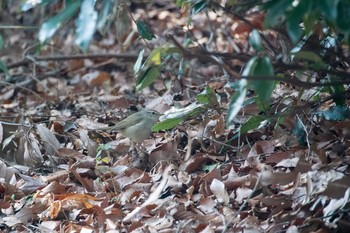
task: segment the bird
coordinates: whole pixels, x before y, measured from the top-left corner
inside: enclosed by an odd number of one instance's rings
[[[145,139],[149,138],[152,132],[152,128],[158,121],[161,114],[157,111],[149,109],[143,109],[129,116],[115,125],[104,129],[109,129],[107,130],[113,131],[120,132],[123,136],[128,138],[132,141],[136,143],[142,143]]]

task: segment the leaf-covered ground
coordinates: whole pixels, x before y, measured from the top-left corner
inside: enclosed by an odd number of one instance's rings
[[[96,36],[87,52],[98,55],[74,59],[70,56],[81,53],[73,44],[74,39],[68,28],[63,28],[53,41],[41,48],[40,53],[35,51],[35,33],[31,31],[8,30],[3,34],[5,45],[0,54],[8,66],[11,77],[1,74],[0,111],[0,229],[4,232],[259,232],[349,232],[349,206],[350,190],[349,168],[350,160],[350,119],[334,120],[341,110],[330,110],[334,104],[327,94],[319,94],[317,88],[305,88],[286,83],[278,83],[271,100],[270,112],[260,112],[255,102],[248,102],[227,128],[225,121],[230,101],[236,90],[232,84],[235,80],[229,78],[220,65],[207,58],[205,51],[240,54],[229,58],[229,64],[237,74],[250,56],[251,50],[247,43],[247,33],[251,30],[237,19],[223,17],[220,12],[211,12],[195,15],[189,27],[187,14],[169,1],[159,1],[144,8],[136,5],[132,12],[134,19],[146,18],[157,37],[146,44],[134,33],[113,29],[104,36]],[[153,108],[166,116],[192,110],[194,114],[185,118],[174,128],[156,132],[133,151],[130,141],[117,133],[98,130],[126,117],[136,107]],[[166,56],[167,62],[155,83],[135,93],[134,65],[142,49],[157,48],[167,43],[179,49],[175,42],[184,43],[191,38],[194,46],[186,47],[185,61],[178,56]],[[258,14],[246,18],[258,28],[263,16]],[[7,13],[11,20],[17,20],[15,10]],[[253,92],[246,94],[248,98],[255,96]],[[131,22],[133,32],[137,31],[136,26]],[[198,45],[209,45],[204,50]],[[316,94],[320,99],[312,99]]]

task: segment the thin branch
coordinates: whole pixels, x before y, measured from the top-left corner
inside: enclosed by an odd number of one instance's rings
[[[24,66],[29,64],[32,63],[32,59],[35,61],[62,61],[78,59],[107,59],[112,58],[119,59],[127,61],[136,61],[138,57],[138,54],[124,54],[110,53],[104,54],[106,53],[102,54],[86,54],[66,55],[45,56],[28,56],[22,59],[22,60],[12,64],[8,65],[7,68],[10,69],[21,66]]]

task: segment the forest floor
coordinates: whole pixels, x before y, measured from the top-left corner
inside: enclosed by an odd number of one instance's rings
[[[113,27],[104,35],[96,35],[90,46],[87,54],[75,57],[81,53],[74,43],[74,37],[68,27],[63,27],[53,40],[37,51],[36,30],[8,29],[2,33],[4,45],[0,53],[1,59],[8,66],[10,77],[1,74],[0,104],[0,230],[6,232],[165,232],[346,232],[349,228],[350,169],[350,120],[326,120],[328,111],[334,104],[332,100],[316,101],[310,98],[320,91],[316,88],[305,89],[284,83],[278,83],[272,97],[270,112],[262,113],[254,102],[246,104],[230,125],[226,126],[225,117],[234,93],[234,79],[228,77],[219,65],[204,59],[197,55],[184,59],[174,56],[167,57],[167,62],[158,78],[150,86],[135,92],[134,65],[142,49],[149,55],[151,50],[166,45],[173,46],[176,41],[181,44],[190,39],[194,46],[189,50],[195,53],[202,44],[221,52],[241,54],[229,62],[238,74],[251,55],[247,40],[249,30],[240,25],[234,29],[235,19],[223,19],[219,12],[196,15],[188,27],[188,16],[172,3],[167,4],[149,5],[146,12],[141,6],[131,10],[135,19],[146,18],[157,38],[146,43],[137,36],[135,25],[131,21],[127,33]],[[155,132],[135,150],[131,150],[131,141],[118,133],[98,130],[128,116],[135,107],[153,108],[168,117],[174,111],[189,108],[196,110],[203,102],[201,98],[209,99],[206,106],[171,129]],[[32,13],[19,15],[14,11],[7,12],[9,23],[18,24]],[[233,37],[232,30],[236,30],[240,37]],[[227,33],[231,33],[232,41],[228,40]],[[260,14],[252,18],[258,21]],[[329,96],[320,94],[325,100]]]

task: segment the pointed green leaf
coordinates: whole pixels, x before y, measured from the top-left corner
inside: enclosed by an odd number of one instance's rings
[[[216,99],[215,93],[213,89],[209,87],[206,87],[201,93],[196,96],[197,101],[202,104],[209,104],[213,102],[214,101],[213,98]]]
[[[249,44],[254,48],[256,52],[260,52],[263,51],[263,47],[261,37],[259,33],[255,28],[250,34],[249,39]]]
[[[250,117],[245,123],[243,123],[239,129],[241,134],[247,133],[249,131],[261,128],[268,124],[269,122],[268,117],[266,116],[258,115]]]
[[[303,31],[300,24],[303,20],[304,16],[308,14],[312,9],[312,6],[313,2],[311,1],[299,1],[287,14],[286,24],[288,33],[290,38],[291,38],[292,42],[296,43],[301,37],[303,33]]]
[[[204,106],[195,102],[191,104],[184,108],[178,108],[174,107],[166,112],[165,113],[164,115],[160,117],[160,122],[153,126],[152,130],[154,131],[165,130],[170,129],[176,126],[180,123],[186,120],[187,118],[199,115],[200,114],[205,110]]]
[[[299,116],[297,116],[297,121],[294,129],[293,130],[292,134],[296,136],[300,145],[306,145],[306,137],[307,135],[305,131],[304,124]]]
[[[264,23],[265,27],[269,28],[275,25],[279,22],[279,18],[283,17],[284,14],[288,7],[290,7],[293,1],[294,0],[272,0],[267,2],[266,2],[264,7],[267,11],[267,12]]]
[[[324,66],[324,63],[321,57],[317,54],[311,51],[298,51],[300,52],[292,53],[290,54],[294,55],[294,58],[302,60],[304,60],[316,63],[317,64],[323,64]]]
[[[0,69],[3,73],[4,71],[4,73],[6,77],[7,80],[10,76],[9,72],[6,65],[3,61],[0,61]]]
[[[52,37],[57,30],[63,23],[71,18],[80,6],[81,2],[80,0],[72,0],[68,1],[68,0],[66,2],[66,6],[67,7],[62,10],[56,15],[52,17],[44,23],[42,25],[39,31],[38,37],[40,42],[43,43],[45,42]]]
[[[138,57],[138,58],[134,65],[134,75],[136,76],[139,71],[141,70],[142,64],[144,53],[144,51],[146,50],[142,49],[139,54]]]
[[[332,20],[332,21],[336,19],[337,15],[337,5],[339,2],[339,0],[321,0],[323,1],[318,1],[319,6],[322,12],[328,19],[328,20]]]
[[[147,65],[160,65],[161,63],[161,56],[162,52],[163,52],[167,49],[165,49],[161,47],[159,48],[153,49],[150,55],[148,56],[147,61],[146,60]]]
[[[146,39],[147,40],[153,40],[151,39],[156,38],[149,26],[147,24],[140,20],[139,19],[136,23],[138,31],[138,32],[142,38]]]
[[[257,100],[258,106],[261,111],[266,111],[269,109],[270,105],[270,99],[273,91],[275,87],[275,82],[271,80],[252,80],[251,83],[258,96],[257,95]],[[265,56],[263,58],[259,58],[257,61],[255,68],[253,71],[252,76],[260,76],[273,77],[274,75],[274,71],[273,66],[269,57]]]
[[[337,8],[338,13],[337,18],[337,25],[341,30],[346,32],[350,32],[350,2],[345,0],[341,1],[340,1]]]
[[[203,1],[196,1],[198,2],[194,4],[191,9],[191,16],[193,16],[199,13],[206,8],[208,3],[207,2],[209,1],[205,0]]]
[[[182,117],[178,118],[173,118],[162,121],[156,124],[152,127],[152,131],[155,132],[157,132],[161,130],[167,130],[171,129],[175,127],[179,124],[184,121],[184,118],[180,118]]]
[[[85,53],[91,40],[96,29],[97,17],[97,13],[94,9],[94,6],[95,0],[83,0],[79,16],[76,22],[77,26],[76,33],[76,38],[75,42]]]
[[[158,67],[152,66],[154,67],[149,67],[141,76],[141,77],[136,80],[140,80],[136,83],[136,90],[139,91],[144,88],[148,86],[158,77],[160,72]]]
[[[247,84],[248,84],[247,80],[243,78],[239,82],[239,89],[230,102],[229,107],[229,108],[226,119],[226,125],[228,126],[231,122],[236,116],[241,109],[244,103],[245,98],[246,98],[247,89]]]
[[[269,57],[265,56],[261,58],[256,56],[250,59],[246,65],[242,73],[242,77],[249,76],[253,78],[256,77],[273,77],[274,73],[273,67],[271,61]],[[275,82],[271,80],[265,79],[267,80],[253,80],[255,79],[249,81],[249,87],[255,90],[257,94],[257,102],[258,106],[261,111],[266,111],[269,107],[270,98],[275,87]]]
[[[103,0],[102,7],[100,11],[99,12],[97,23],[97,29],[102,33],[104,33],[106,24],[107,24],[109,18],[112,10],[115,3],[115,0]]]

